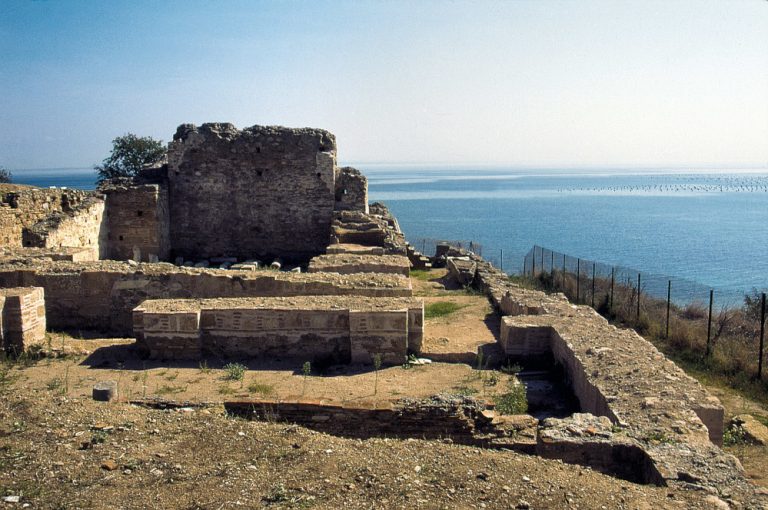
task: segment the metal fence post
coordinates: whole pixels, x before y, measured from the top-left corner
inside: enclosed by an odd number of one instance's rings
[[[526,275],[527,267],[527,255],[524,259],[523,271],[522,273],[524,277]]]
[[[670,313],[671,297],[671,280],[668,280],[668,294],[667,299],[666,316],[666,320],[665,339],[669,338]]]
[[[425,250],[426,252],[426,239],[425,237],[422,241],[422,255],[426,255]]]
[[[640,316],[640,311],[641,281],[641,275],[638,271],[637,286],[637,305],[636,318],[636,322],[639,322]]]
[[[544,249],[542,246],[540,249],[541,258],[541,262],[540,266],[541,268],[541,272],[543,273],[545,272],[544,259]]]
[[[579,303],[580,297],[580,260],[581,259],[577,258],[577,263],[576,284],[576,303]]]
[[[551,273],[553,284],[554,286],[554,251],[550,250],[551,256]]]
[[[613,309],[614,295],[615,273],[615,268],[616,267],[612,266],[611,271],[611,278],[610,295],[609,310],[609,314],[612,314]]]
[[[592,290],[591,301],[591,305],[594,309],[595,305],[595,284],[596,268],[596,264],[597,263],[593,262],[592,267]]]
[[[535,261],[536,245],[535,244],[532,250],[532,264],[531,277],[534,278],[535,278],[535,270],[536,266]]]
[[[711,351],[711,328],[712,320],[713,298],[713,289],[710,289],[709,300],[709,309],[708,318],[707,333],[706,350],[705,355],[708,357]]]
[[[762,292],[761,297],[760,332],[759,349],[758,372],[757,376],[759,380],[762,376],[762,369],[763,361],[764,345],[765,325],[766,303],[766,294]]]
[[[503,273],[503,249],[500,249],[500,269]]]
[[[567,294],[566,283],[566,256],[567,255],[563,254],[563,267],[562,276],[561,281],[562,279],[562,286],[563,292]]]

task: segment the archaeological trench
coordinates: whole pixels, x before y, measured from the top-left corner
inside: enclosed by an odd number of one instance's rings
[[[158,361],[283,357],[371,369],[375,355],[385,365],[397,365],[420,353],[424,336],[424,303],[413,294],[409,270],[429,268],[437,259],[413,250],[385,205],[368,203],[366,178],[357,169],[336,166],[336,137],[324,130],[256,126],[240,130],[229,124],[181,125],[170,143],[166,161],[134,178],[108,182],[95,192],[0,185],[0,334],[5,352],[14,356],[45,342],[46,331],[93,330],[104,336],[135,338],[135,355]],[[447,265],[448,278],[485,294],[500,317],[497,350],[513,360],[542,359],[556,368],[577,402],[575,412],[566,417],[527,421],[495,413],[491,402],[453,395],[388,401],[374,406],[352,406],[305,400],[241,400],[223,403],[230,412],[258,419],[266,416],[345,436],[452,438],[454,442],[515,451],[586,466],[631,481],[699,492],[724,504],[756,509],[768,504],[763,490],[747,482],[737,458],[722,452],[724,409],[715,397],[632,330],[615,328],[589,307],[571,305],[564,297],[518,288],[499,270],[476,255],[444,245],[439,261]],[[535,433],[531,439],[516,435],[511,424],[532,421]]]

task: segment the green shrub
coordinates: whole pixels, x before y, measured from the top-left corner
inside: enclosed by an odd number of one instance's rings
[[[528,411],[528,405],[525,386],[515,378],[511,378],[508,384],[508,392],[495,397],[496,410],[501,414],[505,414],[509,415],[516,414],[522,414]]]
[[[234,380],[241,381],[243,378],[247,367],[239,363],[228,363],[223,367],[226,373],[226,380]]]

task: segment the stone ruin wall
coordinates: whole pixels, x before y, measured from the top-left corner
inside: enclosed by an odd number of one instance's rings
[[[108,252],[106,258],[117,260],[131,260],[149,262],[169,259],[171,248],[168,191],[167,186],[159,184],[142,184],[133,186],[112,186],[104,189],[107,206]]]
[[[368,212],[366,178],[357,169],[336,167],[336,141],[332,133],[317,129],[293,129],[271,126],[254,126],[240,131],[230,124],[204,124],[200,126],[181,125],[169,146],[168,163],[162,167],[144,170],[137,178],[123,182],[110,183],[98,192],[37,188],[9,185],[0,186],[0,238],[3,247],[74,248],[92,248],[92,260],[105,259],[146,261],[167,260],[179,256],[191,261],[219,257],[235,257],[240,259],[275,258],[301,263],[325,251],[330,241],[334,210]]]
[[[583,411],[610,421],[610,426],[596,435],[582,432],[579,423],[591,415],[577,414],[562,420],[545,420],[538,436],[536,450],[538,454],[577,463],[606,462],[614,464],[625,462],[623,455],[631,450],[642,480],[651,483],[688,487],[692,484],[746,501],[766,503],[766,498],[757,494],[754,486],[747,481],[737,459],[718,448],[723,438],[724,410],[718,399],[634,331],[613,327],[591,307],[571,305],[564,296],[523,289],[510,282],[506,275],[479,257],[472,255],[472,260],[477,263],[473,285],[485,292],[496,309],[503,315],[499,343],[504,353],[516,357],[549,353],[563,368]]]
[[[182,268],[167,264],[140,264],[136,268],[124,263],[106,261],[87,263],[54,262],[35,264],[31,261],[21,267],[14,265],[0,265],[0,287],[36,286],[45,288],[48,326],[55,329],[100,330],[118,336],[132,336],[132,310],[146,299],[187,298],[323,295],[351,295],[381,297],[406,297],[412,294],[410,281],[403,276],[361,274],[344,276],[331,273],[307,274],[271,271],[243,271]]]
[[[324,130],[255,126],[240,131],[230,124],[204,124],[200,127],[180,125],[169,148],[168,167],[170,202],[170,235],[173,255],[189,259],[225,256],[242,258],[261,257],[275,257],[301,261],[323,252],[328,242],[335,201],[336,141],[332,134]]]
[[[0,345],[6,353],[22,353],[26,349],[35,344],[41,345],[45,342],[46,330],[46,322],[44,290],[38,287],[18,287],[14,288],[0,288]]]
[[[80,203],[93,196],[91,192],[59,188],[47,189],[8,184],[0,184],[0,246],[11,248],[20,248],[24,246],[23,240],[24,232],[53,214],[72,212]]]
[[[419,352],[423,336],[423,301],[411,298],[381,298],[338,296],[299,296],[290,298],[265,298],[186,300],[147,300],[133,311],[133,326],[139,347],[155,359],[199,359],[204,356],[231,357],[264,357],[330,363],[371,363],[373,354],[380,354],[384,364],[401,364],[409,352]]]
[[[75,208],[67,212],[56,212],[23,231],[22,236],[24,247],[35,247],[55,250],[63,248],[85,248],[90,254],[87,260],[98,260],[107,257],[107,231],[104,214],[105,204],[101,198],[92,196],[87,198]]]
[[[337,168],[335,186],[335,211],[351,210],[369,213],[367,179],[359,170],[350,167]]]

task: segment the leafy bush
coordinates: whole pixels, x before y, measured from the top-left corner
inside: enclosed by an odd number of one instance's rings
[[[511,378],[508,384],[508,392],[495,397],[496,410],[501,414],[505,414],[509,415],[516,414],[524,414],[528,409],[528,404],[525,386],[515,378]]]
[[[235,380],[239,381],[243,379],[247,367],[239,363],[228,363],[223,367],[226,372],[226,379],[231,380]]]

